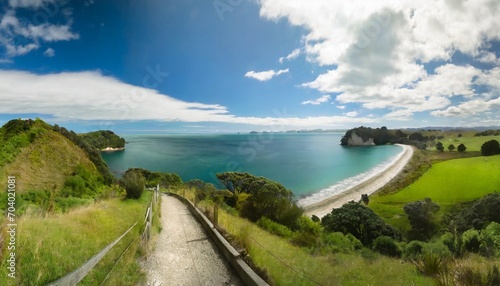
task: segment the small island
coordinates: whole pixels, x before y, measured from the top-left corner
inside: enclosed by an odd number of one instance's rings
[[[97,149],[103,152],[110,152],[121,151],[125,150],[125,139],[117,135],[113,131],[107,130],[101,130],[77,135],[80,137],[80,138],[92,147]]]

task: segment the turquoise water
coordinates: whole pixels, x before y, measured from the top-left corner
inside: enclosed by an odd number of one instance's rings
[[[196,135],[132,135],[124,136],[127,142],[125,152],[103,153],[103,157],[113,172],[119,174],[135,166],[153,171],[172,172],[179,174],[183,180],[199,179],[218,185],[215,174],[220,172],[233,171],[247,172],[279,182],[294,192],[297,199],[330,187],[354,183],[363,177],[372,174],[386,165],[401,152],[402,148],[397,146],[343,147],[339,145],[343,133],[320,133],[316,134],[304,133],[270,133],[266,134]]]

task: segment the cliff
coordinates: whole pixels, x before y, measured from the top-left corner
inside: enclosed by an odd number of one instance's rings
[[[374,129],[367,127],[362,126],[347,131],[345,135],[341,138],[341,145],[346,146],[365,146],[380,145],[384,145],[393,141],[394,137],[385,126],[378,128]]]

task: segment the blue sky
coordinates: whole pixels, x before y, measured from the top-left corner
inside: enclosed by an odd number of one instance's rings
[[[228,132],[258,130],[274,131],[296,129],[341,129],[362,125],[375,127],[385,125],[390,128],[436,126],[500,126],[500,2],[493,0],[463,1],[364,1],[300,0],[278,1],[268,0],[160,1],[91,0],[79,1],[57,0],[3,0],[0,19],[0,124],[14,118],[36,117],[82,132],[100,129],[111,129],[121,133],[203,132]]]

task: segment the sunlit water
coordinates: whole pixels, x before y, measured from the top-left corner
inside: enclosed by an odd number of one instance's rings
[[[118,176],[129,168],[138,167],[153,171],[172,172],[179,174],[184,181],[199,179],[218,185],[215,174],[222,172],[233,171],[247,172],[279,182],[294,192],[297,199],[327,188],[333,188],[340,191],[382,169],[401,152],[402,148],[397,146],[343,147],[339,145],[343,133],[285,133],[269,134],[194,135],[132,135],[124,136],[127,142],[125,152],[103,153],[103,157],[110,167]]]

